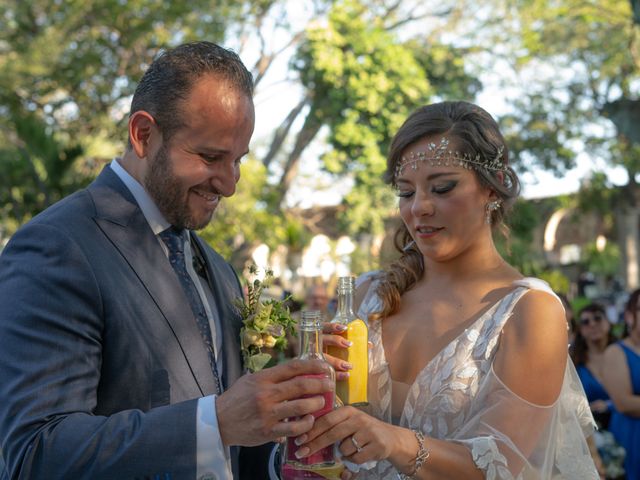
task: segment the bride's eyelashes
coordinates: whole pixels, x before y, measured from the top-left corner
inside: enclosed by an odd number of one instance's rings
[[[411,197],[414,193],[413,191],[405,190],[396,190],[396,195],[401,198],[407,198]]]
[[[453,180],[447,182],[436,184],[431,187],[430,192],[439,195],[443,195],[453,190],[457,186],[458,182]],[[396,189],[396,195],[401,198],[410,198],[415,193],[414,190],[408,190]]]
[[[431,192],[440,195],[445,194],[453,190],[456,186],[458,182],[454,180],[450,181],[449,181],[439,184],[433,185],[431,189]]]

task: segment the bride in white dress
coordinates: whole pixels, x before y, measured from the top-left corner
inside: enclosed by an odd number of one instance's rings
[[[347,461],[374,467],[358,471],[357,479],[576,479],[599,479],[585,440],[593,432],[593,420],[582,388],[567,354],[567,327],[562,305],[544,281],[525,277],[501,258],[492,238],[519,192],[519,182],[508,162],[508,150],[495,122],[485,110],[467,102],[445,102],[420,108],[409,117],[392,141],[385,178],[397,190],[402,223],[395,240],[402,257],[386,270],[361,276],[357,293],[358,313],[369,323],[371,347],[368,408],[342,407],[316,420],[313,430],[297,439],[299,456],[305,456],[336,441]],[[324,342],[340,345],[339,337],[328,335]]]

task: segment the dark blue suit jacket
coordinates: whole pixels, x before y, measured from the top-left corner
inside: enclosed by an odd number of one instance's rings
[[[215,386],[205,350],[187,300],[171,266],[132,195],[108,166],[87,189],[77,192],[47,209],[16,232],[0,257],[0,439],[7,468],[2,478],[57,479],[194,479],[196,474],[196,399],[214,393]],[[240,318],[231,303],[242,295],[236,274],[218,254],[196,237],[205,256],[223,332],[224,378],[227,387],[242,374],[239,347]]]

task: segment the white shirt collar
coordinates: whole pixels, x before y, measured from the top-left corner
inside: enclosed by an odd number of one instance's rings
[[[130,191],[134,197],[153,232],[156,235],[170,227],[171,225],[165,218],[158,208],[153,200],[143,186],[121,166],[116,158],[110,163],[110,167]]]

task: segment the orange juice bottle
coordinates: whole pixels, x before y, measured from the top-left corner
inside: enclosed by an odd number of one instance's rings
[[[367,389],[368,373],[368,328],[365,322],[357,317],[353,309],[353,300],[355,288],[355,278],[350,277],[339,277],[337,291],[338,299],[336,316],[330,322],[346,325],[347,329],[341,335],[353,344],[347,348],[340,348],[331,346],[327,346],[327,353],[350,363],[354,366],[350,371],[348,379],[336,381],[336,394],[345,405],[368,405]]]

